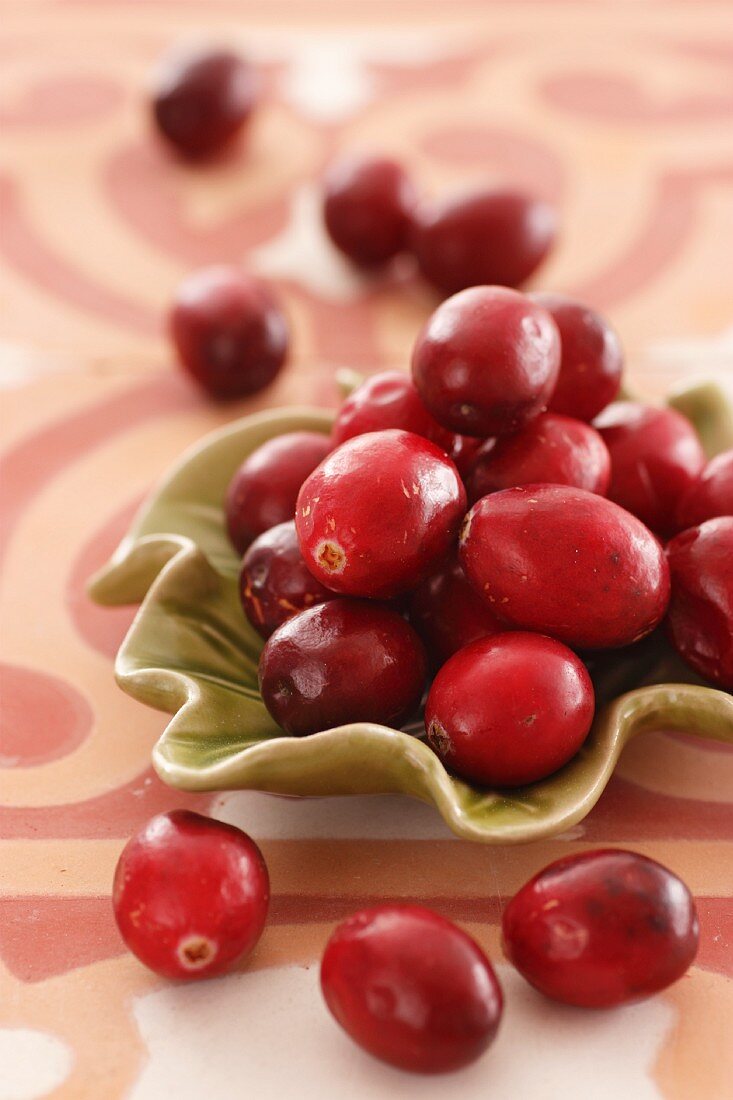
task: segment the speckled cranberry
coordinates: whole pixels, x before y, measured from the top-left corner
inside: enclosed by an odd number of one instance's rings
[[[505,630],[506,626],[494,613],[486,602],[480,599],[466,578],[459,562],[454,558],[429,577],[412,593],[409,603],[409,620],[418,632],[426,646],[434,667],[438,668],[461,648],[476,640]]]
[[[327,436],[316,432],[302,431],[275,436],[252,452],[235,473],[228,488],[225,500],[225,513],[229,537],[238,552],[243,553],[257,536],[275,526],[293,519],[298,494],[303,483],[330,451],[331,445]]]
[[[430,440],[447,453],[451,453],[456,438],[454,434],[441,426],[424,406],[409,375],[396,371],[383,371],[368,379],[347,397],[337,415],[332,434],[333,445],[337,446],[358,435],[381,430],[396,429],[412,432]]]
[[[599,850],[570,856],[552,863],[522,887],[506,907],[503,917],[503,936],[506,955],[526,980],[546,996],[563,1003],[590,1008],[605,1008],[640,1000],[655,994],[679,979],[694,961],[698,946],[698,921],[693,898],[684,883],[666,867],[637,853],[620,850]]]
[[[504,1006],[501,988],[488,959],[477,943],[452,923],[428,909],[412,905],[383,905],[356,913],[338,926],[327,943],[321,965],[321,987],[326,1004],[339,1024],[362,1048],[385,1062],[413,1072],[440,1073],[459,1069],[473,1062],[489,1047],[497,1032]]]
[[[260,689],[264,703],[276,722],[291,735],[303,736],[352,722],[372,722],[398,728],[412,716],[420,702],[426,674],[426,656],[417,633],[398,613],[377,604],[349,599],[334,599],[291,617],[271,635],[262,652],[259,667]]]
[[[519,293],[502,287],[476,286],[450,298],[436,309],[418,336],[412,354],[412,374],[420,397],[438,421],[453,431],[472,436],[496,436],[516,431],[546,408],[557,378],[560,360],[560,342],[557,328],[547,312]]]
[[[666,623],[668,635],[681,657],[704,678],[729,691],[733,691],[733,516],[715,518],[682,532],[668,543],[666,553],[671,575],[672,591]]]
[[[244,556],[239,581],[240,598],[247,620],[263,638],[268,638],[276,628],[296,613],[335,597],[334,593],[325,588],[308,570],[300,553],[294,520],[272,528],[260,535],[250,546]]]
[[[698,477],[681,496],[678,502],[675,517],[678,529],[683,530],[720,516],[733,516],[733,448],[716,456],[709,461]]]
[[[351,155],[341,158],[329,167],[324,178],[323,216],[327,231],[334,244],[354,263],[367,267],[385,263],[405,249],[416,197],[412,183],[405,169],[397,162],[388,158]]]
[[[118,927],[129,949],[149,968],[168,978],[201,979],[226,973],[255,948],[264,927],[269,901],[268,871],[258,847],[242,830],[188,811],[179,810],[154,817],[127,843],[117,864],[113,890],[113,908]]]
[[[199,270],[187,278],[179,288],[169,316],[170,332],[181,366],[210,396],[220,400],[234,399],[257,393],[271,383],[284,365],[288,353],[289,332],[286,318],[269,287],[233,266],[220,265]]]

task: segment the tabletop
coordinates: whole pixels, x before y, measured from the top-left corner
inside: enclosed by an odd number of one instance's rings
[[[405,159],[428,191],[488,180],[526,187],[560,207],[561,242],[534,283],[573,294],[608,313],[624,338],[632,386],[655,399],[688,375],[733,375],[733,89],[733,26],[725,0],[450,0],[271,0],[266,4],[234,0],[3,0],[0,97],[2,488],[0,643],[4,680],[0,757],[0,1096],[1,1100],[274,1097],[438,1097],[552,1100],[556,1097],[724,1100],[732,1078],[733,956],[733,751],[679,735],[649,734],[628,747],[602,800],[582,824],[551,841],[506,849],[453,839],[431,808],[395,796],[295,801],[247,791],[190,796],[165,787],[150,769],[150,752],[167,719],[126,697],[115,685],[111,664],[135,609],[97,609],[85,595],[85,582],[110,554],[147,489],[183,448],[211,428],[252,410],[295,402],[336,404],[335,369],[405,365],[414,334],[432,306],[429,294],[406,268],[372,279],[357,278],[331,250],[320,226],[315,179],[338,148],[375,148]],[[614,1012],[584,1013],[545,1002],[503,964],[498,932],[502,901],[549,859],[599,845],[623,846],[658,858],[682,876],[697,897],[702,947],[692,971],[661,996]],[[430,905],[468,929],[496,961],[508,998],[500,1037],[486,1058],[449,1078],[417,1079],[372,1061],[344,1037],[319,1003],[317,960],[334,923],[366,903],[406,898]],[[123,949],[108,898],[115,861],[127,837],[155,812],[184,805],[243,826],[260,843],[272,875],[271,921],[253,959],[225,979],[171,986],[147,971]],[[250,402],[213,408],[177,374],[162,327],[165,308],[184,273],[213,261],[238,261],[275,281],[293,322],[293,359],[273,388]],[[151,65],[174,42],[202,39],[231,43],[260,64],[264,94],[248,140],[208,169],[184,167],[160,148],[147,123],[146,90]]]

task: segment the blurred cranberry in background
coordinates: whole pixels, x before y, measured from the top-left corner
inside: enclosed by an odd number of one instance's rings
[[[326,229],[334,244],[357,265],[368,266],[386,263],[405,248],[416,196],[410,179],[400,164],[390,159],[349,156],[338,160],[329,167],[323,180],[324,196],[323,212]]]

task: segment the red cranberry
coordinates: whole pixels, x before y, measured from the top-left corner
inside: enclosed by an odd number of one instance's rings
[[[333,593],[324,587],[307,569],[299,549],[294,520],[272,528],[262,534],[251,544],[244,557],[239,581],[242,606],[248,621],[263,638],[268,638],[277,627],[299,612],[333,597]]]
[[[716,456],[707,463],[697,480],[693,482],[679,500],[676,512],[677,527],[682,530],[700,524],[707,520],[721,516],[733,516],[733,448]]]
[[[333,590],[351,595],[387,599],[415,587],[446,555],[454,543],[466,505],[465,491],[453,462],[435,444],[410,432],[387,430],[351,438],[334,451],[304,483],[297,501],[296,524],[302,555],[316,577]]]
[[[453,294],[469,287],[492,284],[515,287],[525,282],[544,260],[556,237],[557,219],[555,210],[545,202],[516,191],[479,191],[419,205],[414,216],[411,246],[423,276],[444,294]]]
[[[698,922],[694,902],[685,884],[667,868],[641,855],[622,850],[602,850],[570,856],[554,862],[529,881],[508,904],[503,914],[503,936],[506,954],[525,979],[546,996],[568,1004],[593,1008],[604,1008],[643,999],[663,989],[681,977],[694,960],[698,945]]]
[[[702,676],[728,691],[733,691],[733,516],[714,518],[681,533],[668,543],[666,552],[672,578],[672,593],[667,620],[668,633],[675,647],[684,660]]]
[[[584,422],[554,413],[546,413],[537,417],[515,434],[487,444],[480,450],[466,481],[469,497],[472,502],[501,489],[541,482],[574,486],[602,495],[606,492],[611,475],[610,458],[606,446],[598,433]]]
[[[247,61],[227,50],[209,50],[186,54],[174,53],[165,58],[157,77],[153,93],[153,116],[161,135],[181,154],[190,159],[206,158],[218,152],[234,138],[252,112],[257,96],[257,79],[253,68]]]
[[[409,376],[399,371],[383,371],[371,377],[355,390],[343,403],[336,419],[332,435],[333,445],[337,446],[349,439],[366,433],[394,428],[414,433],[430,440],[449,454],[452,450],[456,437],[437,422],[424,406]]]
[[[239,553],[243,553],[257,536],[275,526],[293,519],[298,493],[304,481],[330,451],[330,443],[327,437],[315,432],[304,431],[282,434],[271,439],[252,452],[236,472],[227,490],[225,509],[229,537]]]
[[[687,419],[673,409],[652,407],[632,402],[619,402],[611,405],[593,422],[606,443],[611,457],[612,473],[608,494],[610,498],[640,518],[660,536],[671,535],[676,530],[675,514],[679,499],[700,474],[705,464],[704,453],[695,429]]]
[[[479,450],[489,442],[483,438],[455,434],[449,454],[462,477],[468,474]]]
[[[559,330],[561,341],[561,362],[558,380],[549,405],[549,410],[589,422],[618,395],[624,363],[623,351],[618,336],[607,320],[595,311],[576,301],[559,295],[547,293],[534,293],[529,296],[551,315]]]
[[[268,871],[257,845],[241,830],[191,812],[179,810],[153,817],[126,845],[117,864],[113,890],[113,906],[118,927],[129,949],[149,968],[168,978],[205,978],[226,973],[255,948],[264,927],[269,901]]]
[[[399,728],[410,718],[420,703],[426,672],[425,651],[416,633],[397,612],[366,602],[338,598],[302,612],[289,619],[273,633],[262,651],[259,669],[260,692],[268,710],[278,724],[292,735],[303,736],[353,722],[373,722]]]
[[[594,692],[588,672],[578,657],[562,643],[538,634],[509,632],[477,640],[459,651],[439,670],[427,698],[425,717],[428,742],[449,770],[465,779],[483,786],[515,787],[540,780],[556,771],[577,752],[589,732],[594,712]]]
[[[422,1073],[438,1073],[458,1069],[471,1063],[485,1051],[496,1035],[503,1008],[502,991],[490,963],[477,943],[449,921],[430,910],[415,905],[384,905],[356,913],[337,927],[326,946],[321,965],[321,985],[326,1004],[337,1021],[358,1044],[373,1055],[399,1068]]]
[[[475,436],[493,436],[514,432],[546,408],[557,378],[560,360],[560,344],[557,328],[548,313],[517,292],[499,287],[480,286],[469,289],[443,302],[434,312],[417,338],[412,357],[412,372],[416,387],[423,401],[439,422],[453,431]]]
[[[170,333],[182,366],[203,389],[216,399],[231,399],[256,393],[271,383],[282,367],[287,356],[289,333],[286,318],[268,287],[235,268],[222,265],[203,269],[188,277],[180,287],[169,317]]]
[[[354,262],[363,266],[378,265],[390,260],[406,247],[415,195],[411,181],[400,163],[384,158],[366,158],[351,156],[339,160],[329,167],[324,180],[324,219],[327,230],[334,244]]]
[[[468,582],[458,561],[454,559],[443,566],[417,588],[411,597],[409,605],[409,619],[424,641],[435,667],[439,667],[461,648],[476,640],[506,629],[505,624],[498,619],[488,604],[477,598],[476,592]]]

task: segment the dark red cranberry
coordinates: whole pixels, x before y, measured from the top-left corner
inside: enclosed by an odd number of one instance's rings
[[[268,638],[277,627],[298,612],[334,597],[334,593],[325,588],[307,569],[299,549],[294,520],[272,528],[262,534],[251,544],[244,557],[239,582],[242,605],[247,619],[263,638]]]
[[[333,428],[332,439],[334,446],[338,446],[350,438],[370,432],[389,429],[399,429],[411,432],[429,439],[449,454],[454,447],[455,435],[440,425],[424,406],[410,377],[400,371],[383,371],[368,379],[347,397],[340,409]]]
[[[543,261],[554,243],[557,231],[557,212],[546,202],[515,191],[480,191],[418,205],[414,217],[411,246],[423,276],[444,294],[453,294],[469,287],[484,285],[520,286],[530,277]]]
[[[540,482],[575,486],[602,495],[606,492],[611,477],[610,458],[606,447],[598,432],[584,422],[554,413],[540,415],[515,434],[486,444],[479,452],[466,481],[470,501],[474,502],[487,494],[503,489]]]
[[[372,722],[398,728],[410,718],[420,703],[426,672],[426,657],[421,641],[411,626],[396,612],[365,601],[334,599],[293,616],[273,633],[262,651],[259,669],[260,692],[268,710],[278,724],[290,734],[303,736],[349,723]]]
[[[339,1024],[365,1050],[384,1061],[412,1072],[439,1073],[458,1069],[474,1061],[488,1048],[496,1034],[504,1007],[501,988],[488,959],[475,941],[446,919],[425,908],[411,905],[383,905],[356,913],[338,926],[327,944],[321,964],[321,985],[326,1004]]]
[[[203,269],[194,273],[180,286],[169,316],[170,333],[182,366],[204,390],[217,399],[231,399],[254,394],[270,384],[283,366],[288,352],[289,331],[286,318],[271,291],[265,284],[248,276],[237,268],[222,265]]]
[[[557,328],[548,313],[517,292],[500,287],[481,286],[469,289],[443,302],[434,312],[417,338],[412,355],[412,372],[416,387],[423,401],[438,421],[453,431],[468,435],[488,437],[514,432],[546,408],[556,381],[560,362],[560,343]]]
[[[667,619],[667,630],[670,638],[681,657],[702,676],[728,691],[733,691],[733,516],[715,518],[682,532],[668,543],[666,552],[671,574],[672,592]]]
[[[328,437],[315,432],[303,431],[283,434],[270,439],[251,453],[236,472],[228,488],[225,503],[226,522],[230,539],[239,553],[243,553],[257,536],[275,526],[293,519],[298,493],[304,481],[327,455],[331,447]]]
[[[324,179],[324,221],[329,235],[336,246],[356,264],[367,267],[388,262],[406,247],[415,195],[411,181],[401,165],[390,159],[349,156],[340,159],[329,167]]]
[[[465,479],[480,449],[489,442],[482,437],[476,437],[461,435],[454,435],[452,445],[449,453],[461,476]]]
[[[660,408],[625,401],[612,404],[595,419],[594,425],[603,437],[611,456],[612,474],[607,496],[644,521],[657,535],[668,536],[676,531],[675,516],[680,498],[695,481],[704,468],[705,458],[699,438],[693,426],[684,416],[672,409]]]
[[[476,640],[506,629],[505,624],[498,619],[488,604],[479,598],[467,579],[458,561],[453,559],[421,584],[411,596],[409,604],[409,619],[424,641],[434,667],[439,667],[461,648]]]
[[[333,590],[349,595],[389,599],[413,588],[438,565],[453,547],[466,506],[465,490],[454,464],[439,447],[414,433],[388,429],[352,438],[336,449],[304,483],[297,501],[296,524],[301,550],[307,565],[317,578]]]
[[[185,979],[206,978],[226,973],[253,950],[264,928],[269,900],[268,870],[257,846],[241,829],[180,809],[152,818],[126,845],[117,864],[113,890],[113,906],[118,927],[129,949],[148,967],[164,977]]]
[[[559,376],[549,406],[549,410],[589,422],[617,396],[620,386],[624,363],[623,351],[618,336],[607,320],[594,310],[572,299],[549,293],[533,293],[529,296],[553,317],[560,333],[561,343],[561,360]]]
[[[680,978],[694,961],[698,946],[698,921],[693,898],[684,883],[666,867],[637,853],[619,850],[601,850],[574,855],[555,861],[528,882],[507,905],[503,917],[503,936],[506,954],[525,979],[546,996],[563,1003],[590,1008],[605,1008],[639,1000],[655,994]]]
[[[165,58],[156,77],[152,103],[154,120],[161,135],[180,154],[189,159],[203,159],[217,153],[237,135],[251,114],[257,98],[257,78],[252,65],[234,53],[222,50],[204,50],[186,54],[174,53]]]
[[[534,782],[554,773],[578,751],[589,731],[594,713],[594,691],[588,672],[578,657],[562,643],[538,634],[508,632],[474,641],[454,655],[438,673],[429,692],[424,716],[428,742],[449,770],[467,780],[483,786],[515,787]]]
[[[707,520],[721,516],[733,516],[733,448],[718,455],[709,461],[699,476],[679,499],[676,512],[677,527],[681,530],[700,524]]]

